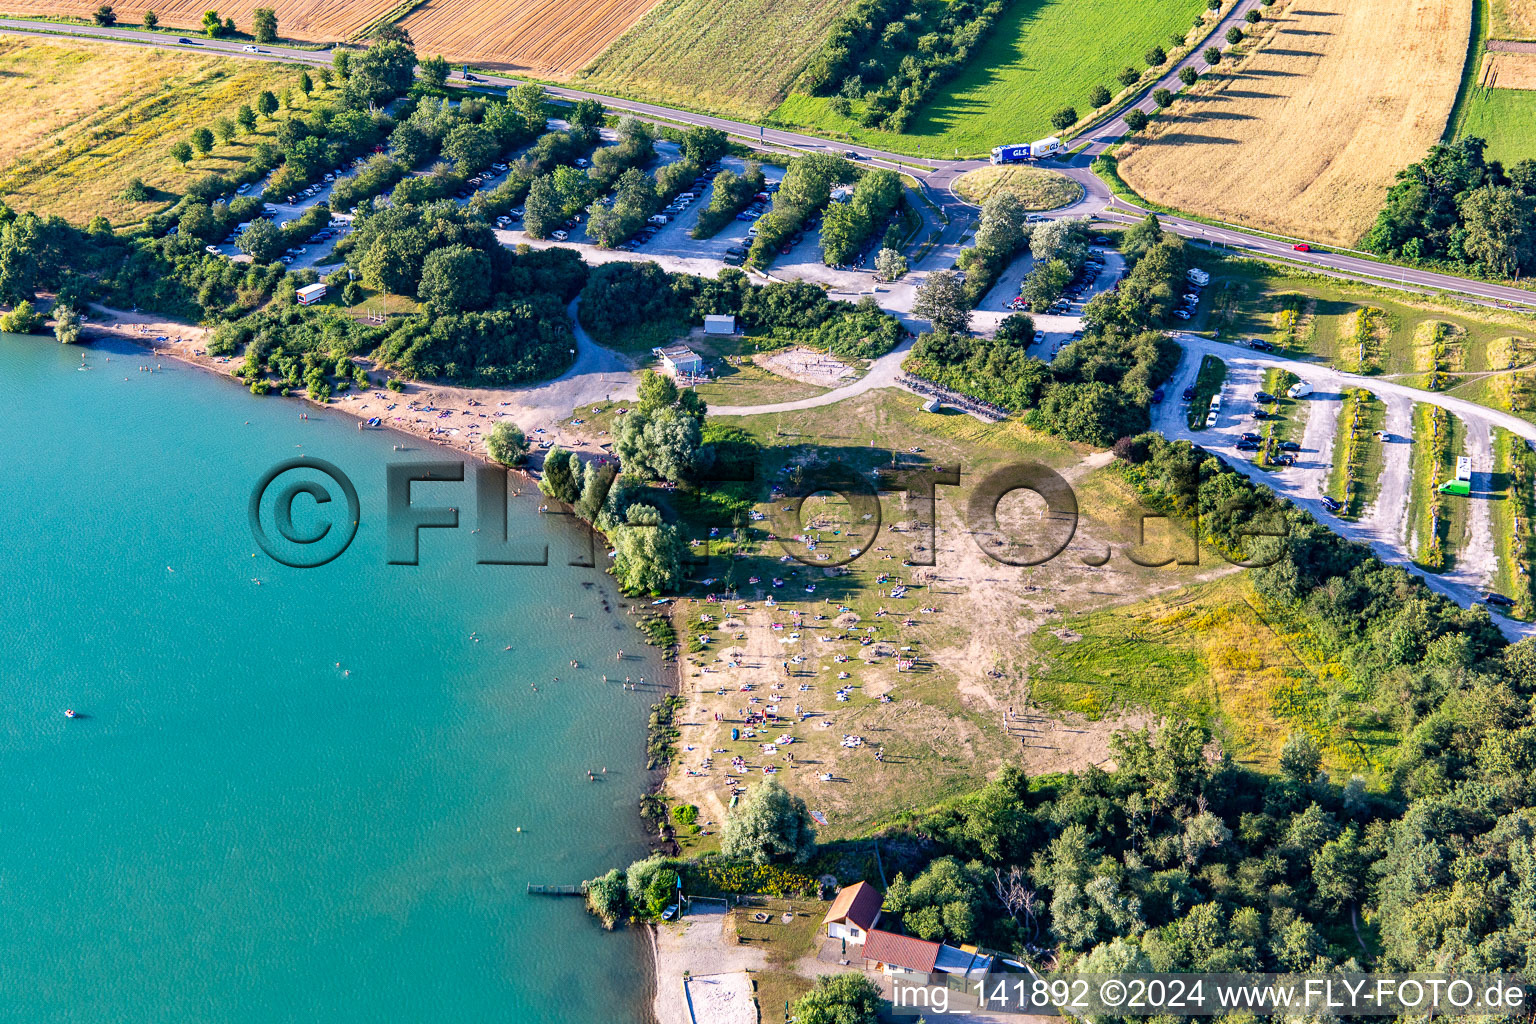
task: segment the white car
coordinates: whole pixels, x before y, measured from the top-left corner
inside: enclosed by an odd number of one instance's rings
[[[205,245],[205,252],[214,255],[222,255],[221,251],[216,245]]]
[[[259,48],[254,45],[246,45],[242,47],[244,52],[251,53],[260,53]]]
[[[551,238],[556,241],[566,241],[569,237],[567,232],[563,230],[556,230],[551,233]]]

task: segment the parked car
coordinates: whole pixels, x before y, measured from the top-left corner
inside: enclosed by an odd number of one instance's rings
[[[1240,440],[1235,444],[1235,449],[1239,451],[1251,452],[1259,450],[1260,445],[1256,442]]]
[[[1273,344],[1262,339],[1251,339],[1249,343],[1250,347],[1259,351],[1271,351],[1275,348]]]
[[[221,251],[216,245],[205,245],[205,252],[215,255],[222,255]]]
[[[1245,432],[1240,435],[1240,440],[1256,442],[1262,442],[1262,436],[1256,433],[1250,432]]]
[[[1512,599],[1496,592],[1489,592],[1484,595],[1483,601],[1487,604],[1503,607],[1512,607],[1515,603]]]
[[[1265,391],[1260,390],[1255,393],[1254,400],[1261,404],[1268,404],[1275,401],[1275,396]]]
[[[1163,388],[1159,387],[1152,392],[1151,402],[1155,404],[1159,404],[1164,400],[1165,392]]]
[[[557,229],[551,233],[551,238],[556,241],[564,241],[568,239],[569,235],[566,231]]]
[[[1343,507],[1342,503],[1330,496],[1324,495],[1321,499],[1324,508],[1331,512],[1339,512]]]
[[[1184,389],[1182,393],[1182,399],[1185,401],[1191,401],[1195,398],[1196,390],[1192,385]]]
[[[1175,316],[1182,320],[1191,320],[1192,315],[1188,310],[1180,308],[1174,311]]]
[[[1280,442],[1278,446],[1281,451],[1295,452],[1301,450],[1301,445],[1297,442],[1293,440],[1286,440]]]

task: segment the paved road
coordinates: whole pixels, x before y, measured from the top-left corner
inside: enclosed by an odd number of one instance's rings
[[[948,220],[940,244],[925,260],[925,270],[939,265],[956,250],[958,240],[977,211],[954,194],[950,185],[963,172],[984,165],[984,160],[950,161],[911,158],[856,144],[837,143],[805,134],[759,126],[725,118],[556,86],[544,86],[551,95],[564,99],[597,99],[611,109],[681,124],[713,127],[765,148],[852,154],[871,163],[898,168],[915,176]],[[1481,300],[1536,308],[1536,293],[1434,272],[1399,268],[1346,253],[1328,251],[1296,252],[1290,240],[1277,240],[1235,229],[1217,229],[1179,217],[1163,216],[1164,226],[1182,235],[1216,244],[1229,245],[1254,256],[1281,257],[1326,274],[1348,277],[1368,277],[1385,286],[1414,290],[1442,290]],[[191,52],[210,53],[247,59],[324,65],[332,62],[329,51],[264,45],[257,53],[246,52],[244,42],[180,37],[123,28],[57,24],[0,18],[0,34],[64,35]],[[1118,140],[1125,130],[1123,114],[1070,139],[1068,148],[1089,141],[1086,151],[1063,163],[1044,162],[1084,184],[1084,199],[1055,214],[1097,216],[1123,221],[1138,219],[1147,211],[1112,196],[1107,186],[1088,168],[1093,156]],[[1190,57],[1170,68],[1164,77],[1146,87],[1135,105],[1147,110],[1153,89],[1175,82],[1178,69],[1187,64],[1204,69],[1203,51],[1206,45],[1226,46],[1223,34],[1258,0],[1240,0]],[[477,84],[500,88],[524,84],[519,78],[477,74]],[[923,209],[924,220],[932,230],[941,227],[930,211]],[[449,81],[458,87],[468,84],[460,76]]]
[[[1189,440],[1224,457],[1233,468],[1309,510],[1316,519],[1347,538],[1369,545],[1382,561],[1400,566],[1422,578],[1434,590],[1465,606],[1478,602],[1496,567],[1487,490],[1492,463],[1491,429],[1498,426],[1528,440],[1536,440],[1536,423],[1450,395],[1420,390],[1389,380],[1337,371],[1317,364],[1266,356],[1248,349],[1187,334],[1175,335],[1186,354],[1165,390],[1174,397],[1194,381],[1203,355],[1215,355],[1228,365],[1228,383],[1223,390],[1223,410],[1216,427],[1194,432],[1188,428],[1182,402],[1168,401],[1155,409],[1154,427],[1169,438]],[[1429,574],[1410,563],[1405,526],[1411,452],[1411,410],[1414,402],[1442,407],[1465,423],[1474,472],[1470,531],[1451,573]],[[1337,519],[1321,505],[1341,392],[1356,386],[1380,396],[1388,407],[1386,458],[1381,491],[1372,510],[1355,523]],[[1252,406],[1252,395],[1264,370],[1274,367],[1288,370],[1314,385],[1307,424],[1296,468],[1268,472],[1252,464],[1250,455],[1234,448]],[[1493,619],[1512,640],[1536,635],[1536,624],[1522,623],[1494,613]]]

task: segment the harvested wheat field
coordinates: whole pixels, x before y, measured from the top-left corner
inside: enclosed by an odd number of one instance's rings
[[[831,25],[847,5],[837,0],[663,0],[609,48],[572,83],[587,88],[740,117],[762,117],[777,107],[824,39]]]
[[[182,169],[168,154],[176,141],[251,102],[263,90],[283,91],[297,82],[301,70],[294,65],[209,57],[123,45],[79,43],[10,36],[0,38],[0,107],[9,114],[9,130],[0,137],[0,194],[12,208],[59,214],[79,224],[100,213],[116,225],[134,223],[174,202],[189,182],[211,171],[227,172],[239,166],[257,143],[274,139],[278,122],[265,120],[255,135],[243,133]],[[121,193],[133,177],[142,178],[151,193],[145,201],[126,201]],[[314,102],[324,101],[324,89],[316,92]]]
[[[1206,79],[1154,121],[1144,137],[1124,148],[1119,157],[1120,176],[1135,190],[1153,202],[1262,229],[1343,245],[1354,245],[1369,227],[1397,171],[1422,156],[1442,135],[1458,89],[1472,14],[1472,0],[1306,0],[1270,8],[1268,33],[1254,53]]]
[[[234,19],[239,30],[250,33],[253,9],[260,7],[273,9],[277,14],[279,35],[283,38],[306,41],[337,41],[346,39],[381,18],[397,5],[398,0],[348,0],[344,3],[333,0],[237,0],[212,3],[207,0],[123,0],[111,4],[121,26],[139,25],[146,10],[154,10],[161,27],[200,29],[204,12],[215,8],[221,16]],[[89,20],[100,4],[99,0],[0,0],[0,12],[23,16],[67,16]]]
[[[1480,85],[1487,88],[1530,90],[1536,89],[1536,53],[1519,53],[1490,51],[1485,54],[1479,80]]]
[[[487,68],[528,72],[541,77],[564,79],[589,62],[648,11],[656,0],[427,0],[401,21],[421,54],[442,54],[455,62],[467,62]]]
[[[1493,39],[1526,40],[1536,39],[1536,0],[1492,0],[1491,18],[1489,36]]]

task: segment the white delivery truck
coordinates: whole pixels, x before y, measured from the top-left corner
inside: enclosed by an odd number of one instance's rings
[[[1029,149],[1030,159],[1042,159],[1065,151],[1065,147],[1060,138],[1056,137],[1048,137],[1030,144]]]
[[[1313,387],[1308,381],[1299,381],[1288,389],[1287,393],[1290,398],[1297,399],[1310,396],[1313,392]]]

